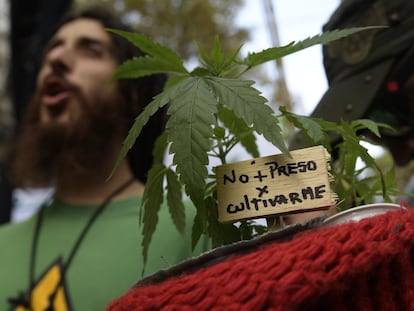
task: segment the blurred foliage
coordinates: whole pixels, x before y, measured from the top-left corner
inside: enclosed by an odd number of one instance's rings
[[[155,1],[151,0],[75,0],[74,5],[78,8],[96,4],[110,8],[122,15],[124,21],[130,25],[136,30],[150,37],[154,40],[172,49],[185,60],[190,60],[198,53],[194,40],[205,49],[210,51],[213,47],[216,34],[220,39],[224,51],[229,52],[238,48],[240,42],[246,42],[249,38],[248,30],[237,26],[235,20],[237,14],[243,5],[244,0],[159,0]]]

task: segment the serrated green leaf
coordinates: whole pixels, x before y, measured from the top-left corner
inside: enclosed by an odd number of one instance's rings
[[[154,74],[161,73],[170,73],[183,74],[187,73],[184,67],[171,62],[166,61],[165,59],[148,57],[136,57],[126,61],[119,66],[112,77],[112,81],[113,80],[124,78],[138,78]]]
[[[147,37],[143,35],[138,33],[130,32],[114,29],[107,29],[111,32],[121,36],[130,42],[137,47],[143,52],[147,54],[156,58],[163,59],[167,62],[169,62],[178,66],[181,65],[183,68],[183,62],[179,56],[172,50],[165,46],[160,45],[160,44],[153,41]]]
[[[162,162],[163,162],[166,148],[167,150],[168,143],[167,139],[168,137],[167,133],[165,131],[156,139],[152,153],[153,157],[153,163]]]
[[[351,122],[351,126],[353,130],[355,132],[362,129],[367,129],[373,133],[378,137],[380,137],[379,128],[377,123],[371,120],[367,119],[358,119],[360,120],[355,120]]]
[[[356,158],[360,157],[363,162],[368,166],[376,170],[380,179],[384,196],[387,196],[387,190],[385,184],[384,177],[381,170],[378,166],[375,160],[369,153],[367,148],[363,147],[360,143],[360,139],[353,130],[351,125],[346,122],[342,121],[341,125],[343,129],[343,138],[346,145],[345,149],[349,151],[347,154],[348,159],[346,164],[348,165],[347,170],[348,174],[352,175],[354,171],[350,163],[353,159],[356,163]],[[352,165],[355,167],[355,164]]]
[[[208,67],[208,65],[210,61],[209,56],[205,49],[197,42],[195,42],[196,44],[196,46],[200,55],[200,60],[203,65],[205,65],[205,67]],[[207,69],[206,68],[202,68],[205,69]]]
[[[346,153],[349,155],[354,154],[360,157],[369,166],[377,168],[376,160],[368,153],[368,149],[361,145],[359,137],[356,134],[349,123],[342,121],[341,125],[343,129],[343,138],[345,143],[347,144],[346,149],[353,152]],[[355,164],[353,169],[352,167],[352,173],[355,169]]]
[[[216,76],[221,77],[233,78],[237,78],[241,76],[241,74],[245,72],[247,67],[245,64],[237,60],[238,57],[242,46],[241,44],[236,51],[228,58],[225,58],[221,64],[220,68],[216,66]]]
[[[216,64],[217,67],[221,67],[224,63],[226,59],[225,53],[224,52],[221,46],[218,36],[215,36],[214,40],[214,44],[213,48],[211,52],[211,59],[212,63]]]
[[[205,186],[205,180],[208,175],[207,167],[208,163],[208,152],[212,149],[211,139],[215,122],[215,115],[217,111],[216,104],[216,99],[203,78],[189,78],[192,82],[190,87],[179,97],[175,98],[168,110],[169,118],[167,124],[167,128],[169,135],[169,141],[171,141],[170,152],[174,154],[173,161],[176,166],[176,170],[180,177],[180,181],[184,184],[186,192],[197,207],[198,204],[202,205]]]
[[[203,230],[205,222],[203,221],[201,216],[199,214],[199,210],[197,207],[197,214],[196,214],[192,228],[192,250],[194,250],[203,233],[204,230]]]
[[[283,116],[285,116],[288,120],[290,122],[296,127],[301,130],[306,137],[315,145],[323,143],[326,139],[326,133],[321,125],[311,117],[301,116],[287,111],[285,107],[280,107],[279,109]]]
[[[227,79],[214,77],[210,77],[205,81],[210,85],[216,95],[219,99],[220,104],[230,109],[248,125],[253,127],[258,133],[263,135],[268,141],[272,143],[284,153],[288,155],[290,154],[283,139],[282,132],[278,120],[274,114],[273,110],[266,104],[266,99],[260,95],[260,92],[256,89],[252,87],[253,81],[234,79]]]
[[[382,26],[369,26],[367,27],[356,27],[340,30],[327,31],[327,32],[310,37],[302,41],[292,42],[284,46],[280,47],[275,47],[266,49],[260,52],[254,53],[249,54],[244,61],[250,68],[264,63],[270,61],[284,57],[291,54],[318,44],[327,44],[331,42],[350,35],[360,31],[379,28],[385,28]]]
[[[219,118],[223,123],[229,130],[231,134],[233,134],[246,150],[253,157],[259,157],[259,152],[258,147],[256,143],[256,138],[253,129],[247,126],[245,122],[240,118],[235,115],[232,111],[221,106],[219,106],[218,114]]]
[[[223,224],[218,222],[218,209],[217,202],[214,198],[210,197],[206,199],[206,208],[208,212],[208,227],[207,231],[212,240],[212,244],[213,248],[223,245],[225,245],[240,241],[241,235],[239,229],[232,224]]]
[[[182,199],[182,189],[181,185],[178,180],[178,177],[175,172],[170,169],[168,169],[166,173],[167,181],[167,200],[171,217],[177,229],[183,237],[185,233],[185,208]]]
[[[161,207],[163,200],[163,184],[164,176],[166,172],[166,168],[163,164],[159,163],[155,163],[149,171],[146,185],[142,200],[142,205],[144,210],[143,221],[143,231],[142,248],[144,263],[144,268],[147,261],[148,251],[149,246],[158,221],[158,213]]]
[[[226,56],[223,51],[218,37],[215,37],[214,46],[210,54],[210,55],[199,45],[197,44],[201,59],[201,62],[204,67],[202,68],[199,67],[192,71],[192,75],[197,76],[204,76],[208,75],[225,77],[223,76],[237,77],[246,70],[246,65],[236,61],[237,56],[238,56],[241,49],[242,45],[228,58]]]
[[[220,75],[220,72],[226,59],[225,55],[221,47],[218,37],[215,37],[214,42],[213,48],[211,51],[210,55],[198,44],[197,43],[197,47],[201,57],[201,61],[205,68],[209,73],[211,75]]]
[[[372,199],[377,193],[378,188],[374,181],[378,180],[375,178],[370,177],[372,178],[365,178],[360,180],[355,183],[356,192],[358,193],[357,199],[367,204],[372,203]]]
[[[289,54],[289,52],[293,50],[293,46],[295,45],[295,42],[290,42],[290,43],[284,46],[278,47],[274,47],[263,50],[259,52],[252,52],[248,54],[246,59],[243,62],[250,68],[251,68],[269,61],[273,61],[274,60],[282,57],[288,54]]]
[[[207,232],[208,222],[208,215],[207,208],[209,196],[205,198],[203,204],[197,205],[195,206],[197,211],[196,215],[194,219],[192,230],[192,249],[194,250],[202,234]]]
[[[158,110],[170,102],[174,98],[183,91],[188,82],[184,79],[175,85],[165,90],[154,98],[144,109],[142,113],[137,117],[127,136],[124,140],[120,153],[112,171],[109,177],[110,178],[123,160],[126,156],[128,152],[134,144],[140,133],[142,129],[148,121],[151,116],[155,114]]]

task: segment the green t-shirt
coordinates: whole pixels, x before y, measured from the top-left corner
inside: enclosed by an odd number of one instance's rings
[[[124,293],[142,277],[143,260],[141,242],[141,228],[138,223],[140,197],[111,202],[93,224],[76,253],[65,275],[65,289],[56,290],[56,303],[62,306],[61,310],[67,310],[65,305],[71,305],[72,309],[77,311],[90,310],[104,310],[110,301]],[[97,206],[76,206],[54,201],[51,205],[46,204],[38,241],[34,278],[39,288],[51,288],[55,291],[57,284],[54,278],[59,275],[55,268],[45,273],[56,261],[60,256],[64,264],[80,233]],[[27,292],[29,285],[29,269],[32,243],[37,215],[22,223],[3,225],[0,229],[0,310],[9,310],[8,298],[15,298],[22,292]],[[144,276],[168,267],[208,249],[209,245],[206,239],[201,240],[193,254],[191,250],[191,225],[196,209],[192,207],[186,208],[188,231],[185,239],[180,235],[173,224],[167,207],[163,206],[159,213],[159,221],[149,249],[148,260],[145,270]],[[50,298],[42,297],[45,301]]]

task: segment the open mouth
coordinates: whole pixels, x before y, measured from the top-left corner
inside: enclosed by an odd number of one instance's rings
[[[41,101],[44,107],[46,107],[51,116],[57,116],[63,112],[66,108],[67,100],[70,94],[70,92],[63,82],[57,78],[49,78],[46,82]]]

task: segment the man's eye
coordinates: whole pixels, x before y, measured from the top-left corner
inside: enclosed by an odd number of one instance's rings
[[[100,50],[93,48],[88,48],[87,51],[88,52],[92,55],[96,56],[100,56],[102,54]]]
[[[103,54],[101,48],[93,46],[85,46],[83,49],[86,54],[87,52],[87,55],[98,57],[99,57]]]

